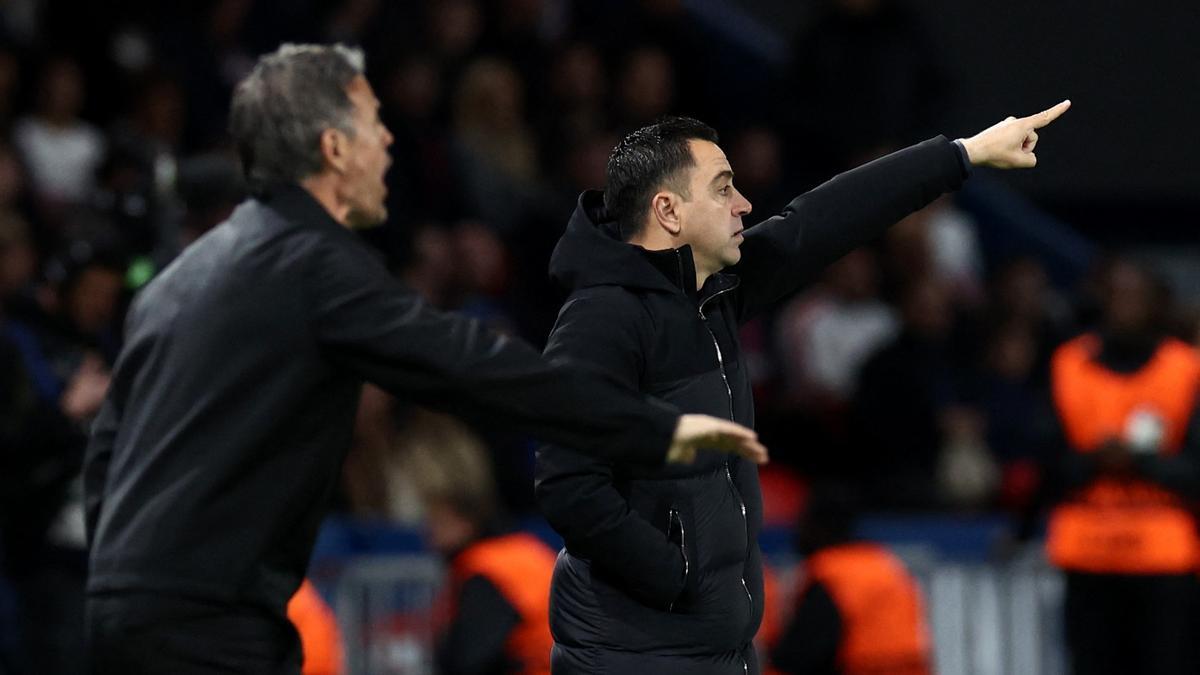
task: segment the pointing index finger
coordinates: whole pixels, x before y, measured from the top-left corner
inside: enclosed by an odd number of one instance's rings
[[[1033,124],[1033,129],[1038,129],[1046,126],[1063,114],[1072,105],[1069,99],[1063,101],[1049,109],[1043,111],[1028,118]]]

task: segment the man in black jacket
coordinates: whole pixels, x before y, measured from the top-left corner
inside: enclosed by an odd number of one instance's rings
[[[549,364],[527,346],[485,331],[477,322],[434,311],[395,281],[350,229],[382,222],[390,134],[377,117],[378,102],[364,77],[361,53],[347,48],[287,45],[262,59],[234,93],[231,128],[258,196],[189,248],[138,296],[127,319],[125,348],[116,364],[109,393],[94,425],[85,465],[85,500],[90,559],[88,587],[90,651],[98,673],[299,672],[298,644],[284,607],[301,582],[325,504],[340,472],[363,380],[474,421],[520,430],[620,460],[650,465],[694,456],[698,447],[732,449],[762,462],[766,453],[749,431],[725,421],[678,415],[671,407],[654,406],[610,379]]]
[[[822,268],[947,191],[959,188],[970,166],[1031,167],[1037,131],[1067,109],[1067,101],[1028,119],[1010,118],[969,139],[952,143],[941,136],[869,163],[796,198],[781,214],[745,230],[742,221],[752,207],[733,185],[733,173],[712,129],[692,119],[670,118],[629,134],[610,155],[606,191],[585,192],[551,260],[551,274],[572,291],[549,338],[546,355],[590,360],[632,387],[672,402],[684,410],[724,416],[748,426],[754,424],[750,380],[738,354],[737,328],[816,276]],[[757,538],[761,525],[761,498],[755,465],[704,452],[688,467],[648,468],[587,457],[560,445],[540,450],[535,485],[541,510],[564,539],[551,591],[554,672],[757,673],[752,641],[763,611],[762,570]]]

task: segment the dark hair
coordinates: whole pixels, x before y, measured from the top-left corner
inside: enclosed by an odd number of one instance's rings
[[[363,74],[364,63],[362,51],[341,45],[306,45],[284,44],[276,52],[262,56],[250,74],[237,85],[233,97],[230,116],[230,132],[238,147],[246,176],[253,187],[258,188],[273,182],[294,182],[320,171],[323,165],[319,136],[327,129],[335,128],[353,136],[352,105],[345,89],[355,77]]]
[[[679,180],[683,171],[696,165],[689,146],[690,139],[703,140],[718,143],[716,130],[693,118],[671,116],[639,129],[625,136],[612,151],[607,164],[604,203],[609,214],[619,225],[622,237],[628,241],[641,230],[650,198],[665,183],[671,182],[674,189],[686,198],[690,198],[686,183]]]

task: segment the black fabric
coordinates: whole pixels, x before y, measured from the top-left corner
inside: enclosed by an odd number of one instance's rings
[[[1141,675],[1174,675],[1195,674],[1188,666],[1195,636],[1190,625],[1195,581],[1192,575],[1103,575],[1068,573],[1065,600],[1065,630],[1074,675],[1124,675],[1132,672]]]
[[[437,657],[439,672],[445,675],[498,675],[515,671],[505,655],[505,645],[511,633],[521,622],[520,614],[504,597],[496,586],[483,576],[473,576],[463,583],[455,600],[455,611],[451,622],[438,644]]]
[[[965,176],[957,146],[939,137],[843,174],[792,201],[782,214],[746,229],[740,264],[713,276],[698,290],[690,247],[651,252],[621,241],[605,216],[600,193],[585,192],[551,260],[551,275],[572,290],[546,347],[546,355],[588,361],[625,384],[694,412],[726,417],[747,425],[755,423],[750,380],[738,346],[737,328],[816,277],[824,266],[883,232],[886,227],[961,184]],[[541,510],[567,543],[558,560],[551,591],[551,628],[555,639],[554,672],[741,672],[763,612],[762,566],[757,539],[763,520],[756,465],[713,452],[701,452],[692,465],[648,468],[592,459],[565,446],[551,445],[539,450],[534,486]]]
[[[268,675],[297,675],[301,674],[302,652],[299,637],[289,620],[261,611],[223,603],[164,597],[159,595],[135,593],[94,595],[88,599],[89,657],[94,675],[198,675],[240,673]]]
[[[795,613],[771,651],[771,665],[776,671],[793,675],[834,675],[838,673],[836,658],[843,631],[841,616],[833,599],[824,585],[818,582],[813,582],[807,586],[796,607]]]
[[[607,375],[547,361],[524,343],[489,332],[477,321],[432,310],[417,295],[399,284],[354,233],[338,225],[306,191],[295,186],[279,188],[264,201],[248,200],[228,220],[197,241],[140,293],[128,314],[126,347],[118,359],[107,399],[95,423],[84,470],[88,538],[91,546],[89,592],[157,591],[267,607],[280,615],[302,578],[323,512],[348,447],[361,383],[368,380],[402,397],[497,427],[524,432],[631,462],[661,463],[678,419],[676,409],[622,389]]]

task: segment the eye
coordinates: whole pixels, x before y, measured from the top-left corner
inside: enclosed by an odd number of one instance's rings
[[[727,185],[719,189],[719,193],[722,195],[728,195],[731,189],[731,186]]]

